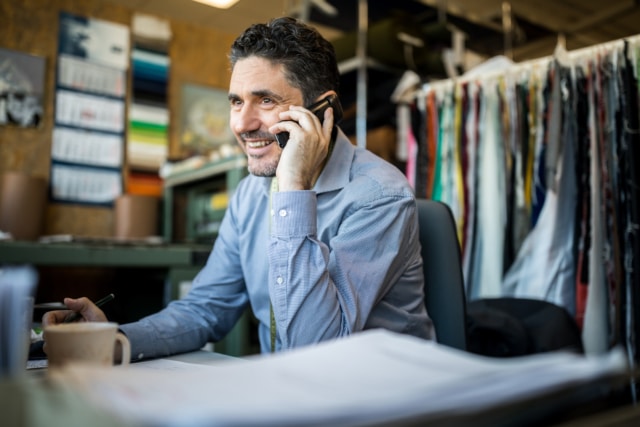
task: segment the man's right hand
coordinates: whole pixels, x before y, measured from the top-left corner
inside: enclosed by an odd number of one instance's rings
[[[76,299],[70,298],[65,298],[63,302],[70,310],[58,310],[46,312],[43,316],[42,321],[43,328],[49,325],[64,323],[67,318],[77,312],[81,317],[75,322],[107,322],[108,320],[103,311],[95,305],[92,301],[85,297]],[[114,359],[116,363],[120,363],[121,356],[122,352],[120,346],[121,345],[118,341],[114,350]],[[47,353],[46,334],[45,330],[44,338],[45,342],[42,350]]]
[[[78,321],[93,322],[104,322],[109,321],[102,310],[95,305],[92,301],[85,297],[82,297],[77,299],[69,298],[65,298],[63,302],[70,310],[58,310],[46,312],[43,316],[42,321],[43,327],[50,325],[62,323],[70,316],[74,313],[78,313],[81,317]]]

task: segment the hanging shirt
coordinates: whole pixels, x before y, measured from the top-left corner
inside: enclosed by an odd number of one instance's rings
[[[497,297],[502,296],[503,256],[506,215],[504,147],[502,143],[499,98],[495,82],[488,82],[483,88],[483,96],[479,116],[480,125],[478,151],[478,193],[476,205],[477,224],[474,249],[472,261],[473,270],[470,275],[471,285],[469,299]]]
[[[548,182],[544,204],[535,227],[524,241],[511,268],[506,273],[503,283],[504,295],[525,298],[542,299],[563,307],[570,313],[575,313],[575,276],[574,243],[576,196],[575,154],[576,132],[576,116],[569,93],[568,71],[557,68],[553,85],[556,96],[550,111],[551,116],[549,120],[555,123],[550,134],[553,140],[549,144],[558,146],[552,159],[553,165],[547,164],[547,171],[554,170],[553,180]],[[561,87],[567,89],[563,97]],[[560,120],[564,115],[565,121]]]

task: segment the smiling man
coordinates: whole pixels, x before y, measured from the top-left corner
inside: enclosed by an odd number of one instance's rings
[[[257,319],[262,352],[295,348],[345,336],[370,328],[381,328],[431,339],[433,327],[425,309],[416,206],[412,190],[398,169],[364,149],[354,147],[336,125],[334,117],[341,111],[338,99],[339,75],[333,46],[314,29],[291,18],[280,18],[250,27],[232,44],[230,58],[232,69],[229,91],[231,129],[247,156],[250,175],[241,181],[232,197],[207,264],[195,278],[191,291],[184,299],[172,302],[162,311],[120,328],[129,338],[134,359],[163,356],[198,349],[210,341],[217,342],[229,332],[249,304]],[[105,315],[86,298],[64,300],[68,306],[89,321],[106,321]],[[60,322],[69,312],[53,312],[44,317],[44,324]],[[327,108],[315,114],[302,106],[325,100]],[[290,136],[284,148],[276,141],[276,135],[286,132]]]

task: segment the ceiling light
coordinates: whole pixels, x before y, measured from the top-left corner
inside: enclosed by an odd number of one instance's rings
[[[229,8],[239,1],[240,0],[193,0],[201,3],[211,6],[222,9],[227,9]]]

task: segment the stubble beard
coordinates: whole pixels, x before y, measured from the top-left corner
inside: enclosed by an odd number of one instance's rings
[[[272,177],[276,176],[276,172],[278,164],[279,158],[271,161],[262,160],[261,157],[252,157],[250,156],[248,160],[248,169],[249,173],[255,176],[262,177]]]

